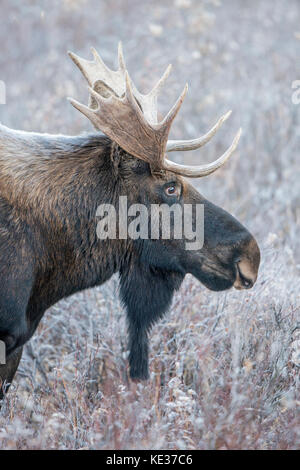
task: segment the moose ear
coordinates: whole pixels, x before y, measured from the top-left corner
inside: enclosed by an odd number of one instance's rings
[[[119,147],[117,143],[113,142],[112,142],[110,154],[110,157],[115,173],[118,174],[122,159],[122,154],[124,154],[124,151]]]
[[[149,164],[135,157],[130,155],[115,143],[112,143],[111,151],[110,156],[113,166],[115,173],[119,173],[120,168],[125,168],[128,170],[133,171],[136,175],[140,175],[151,174],[151,170]]]
[[[133,157],[131,161],[129,163],[132,169],[136,175],[149,175],[151,174],[150,165],[147,163],[134,157]],[[128,164],[128,160],[127,158],[127,162]]]

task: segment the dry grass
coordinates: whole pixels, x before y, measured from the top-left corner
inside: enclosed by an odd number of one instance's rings
[[[168,314],[153,330],[151,336],[151,377],[148,383],[133,384],[127,380],[126,321],[116,295],[118,286],[116,277],[100,288],[85,292],[63,301],[47,312],[35,335],[27,347],[14,384],[0,414],[0,447],[6,449],[144,449],[299,449],[299,352],[300,348],[299,289],[299,199],[299,108],[291,103],[291,82],[300,78],[295,66],[300,44],[293,35],[297,30],[298,1],[291,1],[287,11],[282,1],[257,2],[177,0],[141,2],[77,0],[60,2],[43,2],[41,7],[30,1],[17,2],[4,0],[1,7],[7,14],[0,35],[4,48],[0,60],[0,69],[8,89],[7,106],[0,109],[2,123],[25,129],[77,133],[88,124],[71,110],[63,98],[69,94],[81,99],[83,83],[64,54],[67,48],[86,53],[91,44],[104,51],[104,57],[112,64],[118,38],[123,39],[129,65],[137,82],[148,87],[170,60],[174,64],[173,80],[161,108],[165,111],[187,78],[190,84],[190,96],[174,131],[174,136],[192,136],[205,129],[224,111],[233,106],[234,114],[226,128],[208,148],[204,158],[210,160],[225,147],[241,123],[244,131],[239,150],[229,165],[215,176],[198,182],[198,187],[207,197],[236,215],[256,235],[263,253],[259,280],[251,292],[210,293],[191,277],[187,277]],[[22,28],[12,27],[22,16]],[[34,26],[34,37],[28,35]],[[193,154],[186,161],[199,157]]]

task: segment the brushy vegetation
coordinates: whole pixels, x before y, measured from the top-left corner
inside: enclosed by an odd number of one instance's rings
[[[85,55],[93,44],[112,66],[115,62],[117,41],[122,38],[129,68],[140,87],[148,90],[170,60],[175,69],[160,107],[165,111],[187,79],[190,85],[189,93],[173,133],[174,137],[193,137],[209,128],[219,115],[231,107],[234,112],[222,131],[206,149],[186,157],[186,162],[211,160],[224,149],[239,126],[243,126],[243,138],[231,162],[214,176],[194,182],[202,193],[237,216],[256,236],[262,250],[262,263],[258,282],[251,291],[214,293],[207,290],[191,277],[187,277],[169,312],[151,332],[150,380],[146,383],[128,382],[125,315],[117,299],[118,279],[114,278],[102,287],[81,293],[57,304],[46,314],[33,338],[27,346],[15,381],[0,413],[0,448],[6,449],[299,449],[299,355],[300,347],[299,302],[299,220],[299,128],[300,105],[292,104],[292,82],[300,78],[296,64],[299,57],[299,3],[295,0],[287,5],[279,0],[261,2],[174,0],[141,2],[137,0],[128,1],[71,0],[44,2],[3,0],[1,4],[1,37],[0,78],[7,83],[7,105],[0,108],[2,122],[12,127],[49,132],[75,133],[88,129],[88,123],[65,102],[66,94],[84,100],[84,83],[64,53],[68,48]]]

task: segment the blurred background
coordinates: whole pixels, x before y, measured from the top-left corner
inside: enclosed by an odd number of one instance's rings
[[[0,414],[0,448],[110,449],[114,448],[209,449],[290,449],[299,447],[299,423],[297,419],[300,342],[299,325],[299,269],[300,172],[299,165],[300,105],[292,102],[292,83],[300,78],[300,1],[260,0],[55,0],[51,1],[1,0],[0,55],[0,80],[6,84],[6,105],[0,105],[0,121],[9,127],[38,132],[74,134],[92,130],[91,124],[66,101],[67,95],[85,103],[88,95],[85,81],[66,53],[70,50],[86,58],[91,58],[90,47],[95,47],[109,67],[117,68],[117,41],[122,40],[127,68],[141,92],[149,92],[170,62],[174,67],[158,104],[162,116],[168,111],[187,81],[189,85],[188,94],[172,129],[171,138],[194,138],[206,132],[222,114],[232,108],[232,115],[212,141],[200,151],[171,155],[177,162],[200,163],[213,161],[228,147],[239,127],[244,128],[238,149],[229,162],[213,176],[192,182],[207,198],[229,211],[245,224],[256,237],[262,252],[262,263],[258,281],[250,292],[212,293],[188,276],[168,314],[153,330],[151,336],[151,380],[134,386],[127,380],[126,324],[123,311],[117,299],[118,279],[114,278],[104,286],[64,300],[47,312],[34,337],[27,346],[15,382]]]

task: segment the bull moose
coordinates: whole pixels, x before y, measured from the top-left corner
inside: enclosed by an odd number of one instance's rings
[[[210,140],[230,114],[223,115],[211,130],[200,138],[180,141],[168,140],[169,131],[185,96],[187,86],[164,119],[158,120],[157,97],[170,71],[170,65],[151,93],[144,95],[139,92],[128,74],[120,43],[118,71],[111,71],[93,48],[93,61],[85,60],[72,53],[68,53],[88,81],[90,97],[88,107],[70,98],[71,104],[87,117],[97,130],[93,133],[77,136],[51,135],[16,131],[0,125],[0,339],[6,348],[6,364],[0,366],[1,397],[12,381],[20,360],[23,346],[33,335],[45,311],[61,299],[84,289],[103,284],[115,273],[119,273],[121,298],[127,313],[128,322],[130,378],[135,379],[148,379],[148,335],[151,325],[164,314],[170,305],[174,291],[179,288],[186,274],[190,273],[210,290],[219,291],[234,287],[238,289],[251,288],[256,280],[260,261],[260,252],[256,241],[246,228],[232,216],[203,197],[183,177],[201,177],[211,174],[224,164],[236,148],[240,134],[240,130],[228,150],[213,163],[197,166],[180,165],[166,158],[166,153],[198,149]],[[101,239],[97,236],[97,207],[101,204],[110,204],[117,208],[120,196],[126,196],[129,203],[138,203],[149,207],[153,204],[204,205],[204,244],[199,250],[186,250],[184,238],[133,239],[120,237]]]

